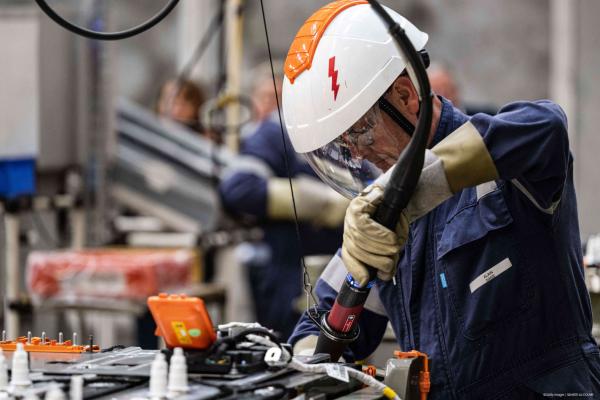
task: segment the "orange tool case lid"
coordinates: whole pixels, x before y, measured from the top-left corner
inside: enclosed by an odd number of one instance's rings
[[[195,297],[188,297],[184,294],[178,295],[170,295],[162,293],[157,296],[148,297],[147,303],[157,327],[155,334],[162,337],[169,348],[180,347],[187,349],[196,349],[201,350],[206,349],[212,345],[216,339],[216,335],[209,315],[202,299]]]

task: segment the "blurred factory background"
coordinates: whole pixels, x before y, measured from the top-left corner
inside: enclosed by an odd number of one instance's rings
[[[251,99],[259,76],[265,76],[268,56],[260,4],[257,0],[184,0],[167,19],[143,35],[117,42],[97,42],[74,36],[43,15],[32,0],[0,0],[0,161],[24,156],[24,188],[8,188],[8,177],[0,175],[4,223],[0,225],[0,268],[4,303],[3,322],[12,335],[30,330],[94,332],[103,346],[119,342],[140,343],[143,339],[136,332],[148,332],[143,299],[153,290],[182,290],[205,297],[220,320],[255,320],[245,264],[267,256],[259,245],[263,236],[260,225],[227,215],[220,203],[217,186],[227,169],[243,161],[236,155],[241,133],[252,127]],[[599,232],[597,157],[600,141],[597,134],[600,82],[597,78],[600,62],[600,3],[593,0],[455,0],[389,0],[385,3],[400,12],[430,34],[429,51],[433,60],[447,66],[456,79],[462,105],[493,109],[513,100],[547,98],[557,101],[568,113],[572,149],[574,153],[582,242]],[[163,85],[191,66],[189,78],[201,86],[205,101],[201,114],[214,116],[214,127],[203,117],[204,128],[217,134],[194,135],[192,128],[158,119],[156,113]],[[52,0],[55,6],[82,24],[122,28],[143,21],[167,3],[163,0],[96,1]],[[300,24],[325,1],[310,0],[296,1],[264,0],[273,57],[282,61]],[[35,161],[35,181],[27,188],[27,160]],[[201,59],[196,63],[195,53],[203,38],[212,38]],[[308,261],[315,271],[327,261],[327,254]],[[224,16],[222,26],[214,25],[221,11]],[[590,267],[590,282],[600,280]],[[228,103],[225,94],[242,100]],[[96,273],[84,269],[94,264]]]

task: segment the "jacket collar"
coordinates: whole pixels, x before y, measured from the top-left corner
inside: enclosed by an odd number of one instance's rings
[[[438,126],[434,134],[433,139],[429,147],[430,148],[434,146],[455,130],[466,122],[469,118],[459,110],[453,106],[451,102],[441,96],[437,96],[442,101],[442,105],[439,122]]]

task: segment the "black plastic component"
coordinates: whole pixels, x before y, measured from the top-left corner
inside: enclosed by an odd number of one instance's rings
[[[341,333],[331,328],[327,320],[330,313],[328,312],[321,316],[321,333],[318,338],[317,345],[315,349],[315,354],[324,353],[329,355],[332,361],[338,361],[342,355],[347,345],[355,341],[360,336],[360,329],[358,324],[354,325],[351,331],[345,333]]]
[[[341,306],[348,308],[352,308],[365,303],[369,293],[369,287],[358,287],[354,286],[346,279],[344,282],[343,286],[347,286],[347,289],[340,293],[336,299],[336,302]]]
[[[415,126],[405,117],[400,113],[398,109],[391,104],[388,100],[382,97],[378,101],[379,108],[383,111],[398,125],[410,136],[412,137],[415,130]]]
[[[184,351],[189,373],[195,373],[217,375],[223,375],[230,374],[237,377],[254,372],[267,370],[268,366],[264,361],[264,356],[266,352],[267,348],[247,350],[230,350],[221,355],[210,355],[205,351]],[[171,350],[163,350],[169,360],[172,355]]]
[[[93,334],[90,334],[89,337],[89,341],[88,345],[89,347],[88,351],[91,353],[93,353],[94,343],[94,338]]]
[[[184,350],[188,368],[188,372],[195,373],[217,375],[230,375],[230,377],[236,377],[260,371],[265,371],[270,368],[264,361],[265,354],[270,347],[256,344],[249,348],[239,348],[238,344],[246,340],[246,336],[250,334],[255,334],[263,336],[268,336],[271,341],[277,343],[291,354],[292,350],[290,344],[279,344],[279,339],[271,332],[264,328],[248,328],[233,336],[225,336],[218,339],[209,349],[201,351],[193,350]],[[172,350],[162,350],[169,361],[173,353]]]
[[[29,315],[33,315],[33,306],[29,297],[22,297],[8,302],[8,307],[10,310],[15,312],[22,316]]]

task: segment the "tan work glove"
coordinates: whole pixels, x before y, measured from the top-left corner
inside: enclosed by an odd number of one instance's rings
[[[487,182],[498,179],[499,175],[493,160],[480,134],[471,122],[469,120],[433,147],[431,151],[442,161],[447,180],[452,193],[456,193],[465,188],[475,186]]]
[[[424,166],[416,188],[406,209],[401,213],[400,221],[394,233],[371,219],[373,213],[383,197],[383,191],[392,173],[392,168],[380,177],[368,188],[350,203],[345,217],[344,240],[342,251],[342,257],[345,265],[354,278],[363,286],[368,282],[368,272],[365,265],[377,268],[379,279],[388,280],[394,276],[399,254],[407,239],[409,223],[421,217],[464,188],[473,186],[497,179],[499,174],[480,134],[471,123],[467,122],[445,138],[430,151],[426,151]]]
[[[366,265],[377,269],[377,276],[383,280],[391,280],[395,273],[399,255],[408,237],[409,222],[404,213],[401,213],[395,233],[376,222],[371,218],[377,207],[382,202],[384,190],[382,186],[375,184],[368,187],[351,201],[345,216],[342,255],[343,262],[354,279],[362,286],[366,285],[369,281],[369,275]]]
[[[331,228],[339,227],[343,223],[346,209],[350,201],[337,193],[327,185],[316,179],[308,177],[299,177],[292,180],[297,211],[299,220],[305,222],[309,222],[316,226]],[[294,220],[294,215],[292,200],[292,195],[288,178],[270,178],[268,184],[267,214],[270,218],[282,220]]]

